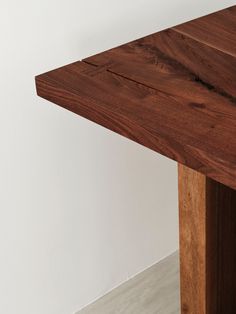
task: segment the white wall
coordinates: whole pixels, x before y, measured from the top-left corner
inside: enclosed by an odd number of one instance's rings
[[[176,164],[157,154],[37,97],[35,93],[34,80],[35,75],[145,35],[227,6],[233,5],[235,1],[202,1],[112,0],[54,0],[26,1],[0,0],[0,146],[0,314],[70,314],[81,308],[123,281],[177,249],[178,243],[177,218],[177,191]]]

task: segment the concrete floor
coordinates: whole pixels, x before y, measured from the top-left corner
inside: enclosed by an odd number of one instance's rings
[[[179,269],[178,254],[177,252],[166,258],[115,289],[97,301],[78,312],[77,314],[175,314],[180,313],[179,279]]]

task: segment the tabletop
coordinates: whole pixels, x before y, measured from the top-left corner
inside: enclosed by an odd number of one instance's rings
[[[38,95],[69,110],[170,158],[236,190],[236,6],[234,6],[180,25],[167,29],[88,58],[35,77]]]

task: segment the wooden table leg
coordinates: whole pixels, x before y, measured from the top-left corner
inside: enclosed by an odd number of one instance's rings
[[[181,313],[198,314],[236,314],[236,191],[201,174],[184,166],[178,164],[180,224],[180,263],[181,285]]]

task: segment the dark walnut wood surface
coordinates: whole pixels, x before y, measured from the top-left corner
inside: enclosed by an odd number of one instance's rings
[[[37,91],[38,95],[147,147],[164,155],[236,190],[236,6],[224,10],[157,33],[52,71],[36,77]]]

